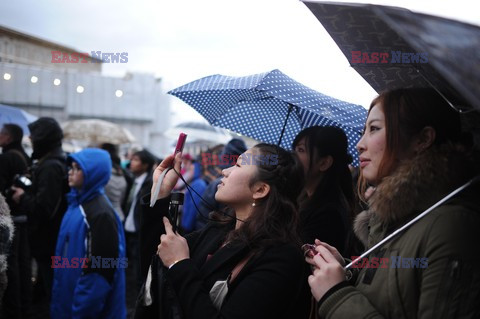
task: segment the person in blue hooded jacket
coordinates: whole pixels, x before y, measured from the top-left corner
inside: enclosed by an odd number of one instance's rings
[[[52,256],[52,266],[54,270],[54,277],[51,307],[51,318],[126,318],[125,293],[125,278],[124,269],[128,264],[125,255],[125,241],[122,224],[108,199],[104,194],[104,187],[110,178],[111,170],[111,161],[109,155],[106,151],[98,149],[85,149],[79,152],[69,155],[68,160],[69,164],[68,179],[71,190],[68,196],[68,208],[63,218],[56,246],[56,256]]]

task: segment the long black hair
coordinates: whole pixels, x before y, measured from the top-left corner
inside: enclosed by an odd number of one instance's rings
[[[270,193],[264,198],[256,202],[251,215],[245,220],[243,225],[229,234],[226,240],[232,242],[239,241],[245,243],[253,249],[263,249],[273,244],[281,242],[283,243],[290,242],[300,244],[297,227],[298,219],[298,210],[297,199],[304,185],[304,179],[303,168],[295,153],[287,151],[276,145],[260,143],[252,148],[257,151],[261,159],[255,162],[257,169],[257,173],[250,181],[250,186],[257,182],[264,182],[270,186]]]
[[[346,215],[342,216],[347,227],[351,224],[355,205],[355,195],[352,177],[348,164],[352,162],[352,157],[347,153],[348,142],[347,137],[341,128],[329,126],[322,127],[318,126],[314,126],[302,130],[295,138],[292,144],[293,149],[305,137],[305,146],[310,160],[308,170],[323,157],[331,156],[333,160],[332,164],[328,170],[324,172],[323,177],[311,196],[305,196],[300,199],[301,209],[309,210],[320,206],[326,202],[331,202],[344,203],[344,211]]]

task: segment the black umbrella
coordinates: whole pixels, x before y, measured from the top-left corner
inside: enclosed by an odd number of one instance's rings
[[[433,87],[454,107],[461,111],[471,110],[472,106],[480,110],[480,27],[448,19],[413,12],[400,8],[363,4],[312,2],[303,0],[305,4],[319,20],[347,58],[354,69],[378,92],[388,89],[415,87]]]

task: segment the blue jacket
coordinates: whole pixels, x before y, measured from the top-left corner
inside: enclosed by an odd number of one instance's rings
[[[125,293],[125,268],[128,264],[125,255],[125,239],[121,222],[104,193],[103,189],[110,177],[111,171],[111,161],[107,152],[99,149],[86,149],[69,156],[68,161],[75,161],[82,170],[84,177],[83,185],[80,191],[74,188],[68,195],[69,206],[63,218],[57,242],[55,256],[52,256],[52,266],[54,270],[54,279],[52,292],[51,313],[51,318],[126,318]]]

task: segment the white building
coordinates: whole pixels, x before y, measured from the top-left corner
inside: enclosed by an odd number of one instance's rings
[[[129,73],[122,78],[102,76],[101,71],[102,62],[90,56],[82,64],[81,59],[76,63],[52,63],[52,51],[59,51],[68,55],[81,53],[70,48],[34,37],[0,26],[0,104],[12,105],[38,116],[51,116],[62,122],[73,119],[90,118],[98,118],[117,123],[130,130],[141,145],[146,147],[159,156],[167,155],[171,147],[163,133],[170,127],[170,111],[169,98],[162,89],[162,81],[151,74]]]

